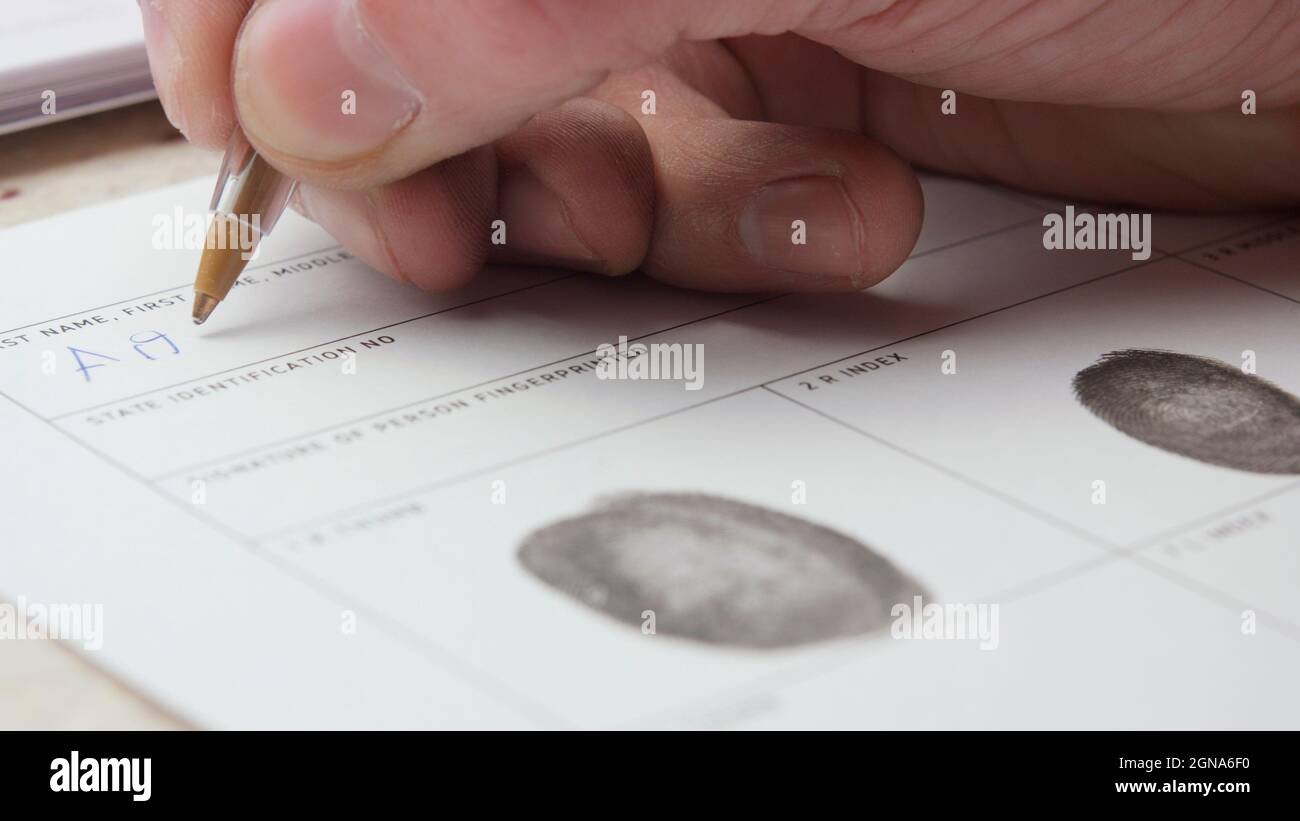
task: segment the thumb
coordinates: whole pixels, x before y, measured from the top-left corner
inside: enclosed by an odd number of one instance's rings
[[[278,166],[300,178],[337,185],[368,186],[392,180],[513,132],[535,113],[550,109],[596,85],[610,72],[645,63],[681,40],[787,30],[805,19],[818,0],[750,0],[703,4],[689,0],[626,1],[622,0],[402,0],[268,0],[256,5],[242,28],[234,55],[234,97],[238,116],[252,142]]]

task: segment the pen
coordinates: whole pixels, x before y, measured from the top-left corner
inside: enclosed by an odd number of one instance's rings
[[[246,266],[260,241],[271,232],[286,207],[296,182],[273,169],[250,145],[240,129],[236,126],[226,150],[210,205],[212,216],[195,281],[192,317],[195,324],[203,324],[230,290]]]

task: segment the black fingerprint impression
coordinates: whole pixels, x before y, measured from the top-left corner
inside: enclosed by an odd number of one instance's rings
[[[884,558],[849,536],[792,516],[716,496],[685,494],[637,494],[615,497],[589,513],[555,523],[532,533],[519,547],[518,557],[525,568],[549,585],[627,624],[642,626],[646,611],[653,611],[655,632],[720,645],[761,648],[781,647],[867,633],[889,626],[892,606],[924,594],[919,585]]]
[[[1129,349],[1104,354],[1098,362],[1077,373],[1073,381],[1076,396],[1087,409],[1119,431],[1155,447],[1210,464],[1258,473],[1277,474],[1300,474],[1300,400],[1266,380],[1217,360],[1170,351]]]

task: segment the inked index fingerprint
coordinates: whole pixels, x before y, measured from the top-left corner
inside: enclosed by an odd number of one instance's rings
[[[1300,399],[1262,378],[1214,359],[1170,351],[1130,349],[1105,353],[1097,363],[1080,371],[1073,380],[1075,395],[1087,409],[1119,431],[1155,447],[1213,465],[1265,474],[1300,474]]]
[[[684,494],[639,494],[616,497],[591,512],[547,526],[529,535],[517,553],[524,567],[546,583],[585,604],[630,625],[642,626],[646,611],[653,612],[656,632],[713,644],[761,648],[782,647],[863,634],[885,628],[891,623],[891,607],[925,593],[920,586],[886,559],[855,539],[813,523],[763,508],[715,496]]]

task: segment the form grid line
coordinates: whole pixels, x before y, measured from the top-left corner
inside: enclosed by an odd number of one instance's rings
[[[480,304],[495,299],[500,298],[574,278],[577,274],[568,274],[538,283],[534,283],[504,292],[457,305],[439,309],[422,315],[401,320],[371,329],[351,334],[307,347],[239,365],[209,374],[192,378],[151,390],[91,406],[59,414],[49,418],[56,421],[134,400],[238,371],[342,342],[397,327],[412,322]]]
[[[358,337],[363,336],[465,307],[478,304],[530,289],[552,284],[574,278],[578,274],[569,274],[470,302],[442,309],[375,328],[358,332],[300,349],[232,367],[208,374],[196,377],[95,405],[63,413],[50,417],[55,420],[66,418],[152,395],[156,393],[212,378],[279,359]],[[1036,220],[1032,219],[1021,221],[953,242],[910,255],[908,261],[972,243],[1027,226]],[[81,315],[106,308],[137,301],[145,296],[113,303],[103,306],[69,314],[59,318],[36,323],[15,330],[31,327],[36,327],[42,324]],[[283,264],[302,257],[342,248],[336,245],[322,250],[287,258],[261,267]],[[748,307],[785,298],[793,294],[783,293],[769,296],[743,307]],[[150,296],[182,288],[187,286],[179,286],[151,293]],[[688,322],[665,330],[669,330],[693,323]],[[542,365],[528,370],[534,370],[547,365]],[[504,376],[490,382],[509,377]],[[410,406],[421,402],[414,402]]]
[[[100,311],[121,305],[126,305],[173,291],[188,289],[193,287],[193,280],[179,285],[150,292],[146,294],[121,300],[55,317],[46,319],[0,332],[3,335],[75,317]],[[274,266],[287,264],[301,258],[343,249],[337,244],[317,250],[280,259],[274,262],[250,266],[246,270],[251,271]]]
[[[314,438],[330,431],[401,412],[408,409],[547,368],[578,358],[595,354],[597,349],[591,349],[490,379],[423,398],[397,406],[370,413],[303,433],[186,466],[155,477],[152,481],[161,482],[209,466],[248,456],[273,448],[282,447],[298,441]],[[761,304],[781,298],[774,296],[758,300],[637,336],[628,338],[628,342],[634,342]]]
[[[380,629],[457,679],[490,695],[542,726],[569,727],[569,722],[504,682],[468,663],[455,653],[391,617],[381,609],[340,589],[245,536],[233,527],[187,503],[150,482],[127,465],[62,429],[1,389],[0,396],[68,439],[88,450],[91,454],[169,503],[267,563],[343,609],[351,609],[362,613]]]
[[[862,352],[839,358],[774,379],[759,383],[735,392],[736,394],[768,386],[791,377],[829,366],[861,355],[892,346],[988,316],[1077,288],[1086,286],[1108,278],[1136,270],[1160,260],[1154,259],[1145,261],[1042,294],[921,332],[887,342]],[[390,504],[398,500],[454,484],[460,477],[449,477],[433,485],[422,485],[410,490],[384,496],[383,501],[376,504]],[[538,452],[532,455],[511,461],[510,465],[518,464],[541,455],[552,453],[567,447],[577,446],[600,436],[577,440]],[[338,519],[334,514],[302,520],[301,528],[314,527]],[[676,409],[669,414],[684,412],[734,394],[716,397]],[[263,539],[282,536],[295,531],[295,526],[289,525],[256,538]],[[625,430],[640,424],[646,424],[657,420],[661,415],[617,429]],[[711,319],[713,317],[705,317],[676,326],[682,327]],[[366,508],[366,502],[348,508],[348,513]],[[754,305],[746,305],[728,312],[743,310]],[[771,302],[782,297],[773,297],[763,302]],[[325,430],[333,430],[334,425]],[[473,478],[468,473],[465,478]]]

